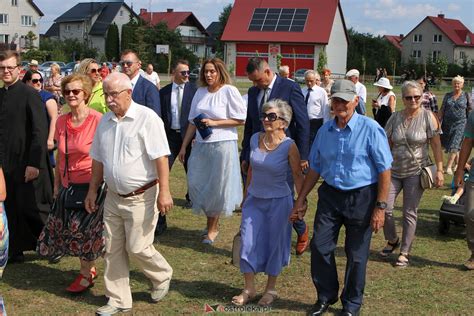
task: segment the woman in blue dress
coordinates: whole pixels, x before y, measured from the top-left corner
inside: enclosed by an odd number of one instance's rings
[[[291,220],[296,220],[290,215],[293,204],[292,188],[288,185],[287,176],[290,168],[292,173],[297,193],[299,193],[303,182],[303,177],[300,166],[300,156],[294,141],[286,136],[285,131],[292,119],[292,108],[284,101],[276,99],[263,105],[261,119],[264,126],[264,132],[253,134],[250,143],[251,147],[250,164],[242,208],[240,269],[244,276],[244,288],[241,294],[233,297],[232,303],[236,305],[244,305],[256,297],[256,291],[254,279],[256,273],[263,272],[268,275],[268,279],[265,291],[258,304],[262,306],[270,306],[277,297],[276,286],[277,278],[283,267],[288,265],[290,260],[291,236]]]

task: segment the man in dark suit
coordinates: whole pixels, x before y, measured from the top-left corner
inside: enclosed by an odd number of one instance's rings
[[[287,130],[288,136],[294,139],[301,156],[301,168],[305,171],[308,167],[309,141],[309,130],[310,132],[309,120],[304,98],[300,86],[296,83],[290,80],[278,76],[271,70],[269,65],[264,59],[256,58],[250,58],[246,69],[248,77],[253,83],[253,87],[249,88],[248,93],[248,100],[247,117],[245,125],[241,156],[242,167],[242,171],[245,175],[248,168],[250,149],[250,139],[253,134],[263,130],[263,125],[260,118],[261,109],[263,104],[272,99],[281,99],[285,101],[292,107],[293,113],[293,117]],[[297,255],[301,255],[305,251],[308,246],[308,228],[305,222],[299,220],[294,222],[293,226],[298,235],[296,250]],[[291,173],[289,173],[288,180],[290,187],[293,192],[293,182]]]
[[[189,64],[187,60],[178,60],[173,67],[173,82],[160,89],[161,113],[171,153],[168,159],[170,171],[180,150],[189,123],[188,118],[192,100],[196,90],[196,86],[189,82]],[[160,215],[156,231],[156,234],[159,235],[166,230],[166,215]],[[184,167],[187,173],[187,163],[191,150],[191,144],[186,150]],[[190,208],[192,205],[187,192],[186,194],[186,202],[185,207]]]
[[[130,79],[132,83],[132,100],[137,103],[143,105],[152,109],[161,117],[161,111],[159,91],[155,85],[140,75],[141,63],[137,53],[133,50],[127,49],[122,52],[121,57],[120,64],[122,68],[122,72],[126,74]]]

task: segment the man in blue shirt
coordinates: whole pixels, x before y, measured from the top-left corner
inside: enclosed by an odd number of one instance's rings
[[[310,170],[305,179],[302,191],[295,204],[293,216],[302,218],[306,210],[305,199],[320,177],[325,180],[318,190],[318,203],[314,226],[314,235],[311,242],[311,269],[313,282],[317,290],[318,298],[310,313],[312,315],[320,315],[327,311],[328,307],[338,301],[339,286],[334,253],[340,229],[343,224],[346,229],[345,250],[347,258],[346,274],[341,299],[343,307],[342,315],[355,315],[359,314],[364,292],[366,271],[372,231],[378,232],[384,225],[384,215],[390,182],[390,172],[392,157],[385,132],[374,120],[356,113],[354,108],[359,104],[354,83],[347,80],[337,80],[331,88],[331,103],[336,119],[327,122],[320,128],[312,147],[309,159]]]

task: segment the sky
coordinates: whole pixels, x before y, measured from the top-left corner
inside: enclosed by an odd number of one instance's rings
[[[443,13],[446,18],[458,19],[474,33],[474,0],[458,0],[454,1],[446,0],[417,1],[413,0],[341,0],[343,13],[347,27],[362,33],[370,33],[376,35],[393,35],[406,34],[411,30],[428,15],[433,16]],[[139,13],[140,8],[145,8],[150,11],[164,11],[168,8],[172,8],[176,11],[192,11],[204,27],[217,20],[224,7],[229,4],[233,4],[234,0],[132,0],[125,1],[129,6],[133,5],[134,12]],[[40,21],[40,33],[45,33],[56,18],[80,2],[101,2],[92,0],[68,0],[59,5],[60,0],[35,0],[35,2],[45,15]]]

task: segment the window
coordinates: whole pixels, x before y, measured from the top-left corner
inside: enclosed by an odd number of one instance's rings
[[[0,34],[0,43],[8,43],[9,41],[9,35],[7,34]]]
[[[0,24],[4,24],[4,25],[8,24],[8,14],[6,14],[0,13]]]
[[[413,50],[412,55],[413,58],[421,58],[421,50]]]
[[[65,29],[66,31],[70,31],[71,29],[71,25],[65,25]]]
[[[442,35],[440,34],[435,34],[433,37],[433,41],[434,43],[438,43],[442,42]]]
[[[194,53],[197,53],[199,49],[199,45],[195,44],[194,43],[191,47],[191,51]]]
[[[16,0],[11,0],[11,5],[14,6],[18,6],[18,1]]]
[[[464,51],[460,51],[460,55],[459,53],[460,59],[464,60],[465,58],[466,60],[466,55]]]
[[[32,26],[33,22],[33,20],[32,16],[30,16],[22,15],[21,18],[21,25],[24,26]]]
[[[413,42],[422,42],[422,34],[415,34],[413,38]]]
[[[119,16],[123,16],[123,10],[120,10],[119,12]]]
[[[436,61],[441,55],[441,51],[433,51],[432,53],[432,57],[433,61]]]

